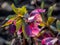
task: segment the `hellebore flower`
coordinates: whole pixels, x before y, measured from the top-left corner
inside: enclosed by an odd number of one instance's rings
[[[37,36],[40,31],[40,28],[39,30],[38,25],[42,22],[42,18],[40,13],[45,12],[45,10],[41,9],[36,9],[34,10],[30,13],[30,17],[28,18],[28,22],[30,22],[29,26],[31,27],[29,27],[31,31],[31,35],[29,36],[33,37]]]
[[[35,37],[36,35],[38,35],[39,32],[40,32],[40,29],[38,28],[38,26],[40,24],[40,22],[42,22],[42,17],[41,17],[40,12],[44,12],[44,11],[40,11],[41,9],[40,10],[39,9],[34,10],[31,12],[32,15],[30,15],[30,17],[28,17],[28,22],[30,22],[30,24],[24,24],[25,25],[25,32],[29,37]],[[35,14],[32,14],[32,13],[35,13]],[[36,14],[35,12],[37,12]],[[34,11],[36,11],[34,12]],[[35,21],[37,21],[35,22]],[[39,11],[38,10],[39,10]],[[19,31],[18,32],[19,32]]]
[[[53,45],[59,40],[57,38],[49,37],[42,40],[42,45],[45,45],[43,44],[48,45]]]
[[[51,37],[47,37],[49,38],[45,38],[41,41],[42,45],[45,45],[52,40],[54,39]]]

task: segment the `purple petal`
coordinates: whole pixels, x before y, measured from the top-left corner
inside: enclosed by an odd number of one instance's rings
[[[31,33],[31,29],[29,25],[26,25],[25,30],[28,36],[29,36],[33,33]]]
[[[14,33],[16,30],[16,26],[14,24],[10,24],[9,27],[9,31],[11,34],[15,34]]]
[[[42,45],[47,43],[51,41],[53,38],[51,37],[47,37],[49,38],[44,38],[42,41]]]
[[[30,14],[30,17],[32,15],[39,14],[46,11],[44,10],[46,9],[37,9],[33,10]]]

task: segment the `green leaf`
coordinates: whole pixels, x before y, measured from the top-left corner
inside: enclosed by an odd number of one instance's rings
[[[11,7],[13,11],[17,14],[18,14],[18,9],[14,6],[16,5],[12,4]]]
[[[22,28],[22,30],[23,34],[26,39],[29,39],[25,31],[25,25],[23,23]]]
[[[47,21],[47,25],[51,25],[55,20],[57,18],[51,17],[49,17]]]
[[[19,19],[16,23],[16,32],[19,30],[22,24],[22,21],[20,20]]]
[[[17,15],[10,15],[8,16],[7,16],[6,20],[8,18],[9,19],[13,18]]]
[[[42,27],[46,25],[44,23],[40,23],[39,27],[40,26],[42,26]]]
[[[22,20],[23,24],[22,25],[22,31],[24,36],[28,41],[29,39],[25,31],[25,23],[23,19]]]
[[[10,19],[5,23],[0,27],[2,27],[6,26],[12,23],[8,21],[11,20],[11,21],[15,19],[16,15],[13,16],[9,16],[6,18],[7,19],[5,20]]]
[[[41,5],[41,9],[43,9],[45,4],[44,1],[45,0],[42,0]]]
[[[57,31],[56,27],[55,27],[51,25],[50,26],[51,31],[53,31],[53,32]]]
[[[21,8],[16,8],[13,3],[11,6],[14,12],[19,16],[23,17],[25,13],[26,15],[27,11],[26,6],[22,6]]]
[[[44,0],[42,0],[41,4],[40,8],[41,6],[41,9],[45,9],[44,8],[45,3]],[[44,23],[45,21],[45,17],[43,13],[42,14],[42,19]]]
[[[54,5],[49,7],[48,12],[47,16],[48,14],[48,17],[50,17],[52,16],[52,13],[56,5],[55,3]]]
[[[18,12],[22,15],[26,14],[27,12],[26,6],[22,6],[21,8],[18,8]]]
[[[60,21],[58,20],[57,19],[56,26],[59,31],[60,29]]]

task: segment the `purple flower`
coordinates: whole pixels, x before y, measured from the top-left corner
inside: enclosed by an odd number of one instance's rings
[[[14,33],[16,30],[16,26],[14,24],[10,24],[9,26],[9,30],[10,34],[14,34]]]
[[[33,10],[30,14],[30,16],[37,14],[39,14],[46,11],[44,10],[46,9],[37,9]]]
[[[30,36],[32,34],[32,30],[29,25],[26,25],[25,30],[27,35]]]
[[[41,41],[42,45],[45,44],[46,44],[52,40],[54,39],[51,37],[47,37],[49,38],[45,38]]]

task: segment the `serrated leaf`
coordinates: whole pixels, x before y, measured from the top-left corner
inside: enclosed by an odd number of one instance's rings
[[[18,16],[23,17],[25,13],[26,15],[27,11],[26,6],[22,6],[21,8],[16,8],[13,3],[11,6],[13,10]]]
[[[19,9],[18,7],[18,11],[20,11],[20,14],[23,15],[27,13],[27,11],[26,6],[22,6],[20,10]]]
[[[12,4],[11,7],[13,11],[17,14],[18,14],[18,9],[14,6],[16,5]]]
[[[48,14],[48,17],[50,17],[52,16],[52,13],[56,5],[55,3],[54,5],[49,7],[48,12],[47,16]]]

